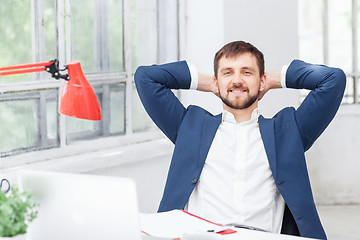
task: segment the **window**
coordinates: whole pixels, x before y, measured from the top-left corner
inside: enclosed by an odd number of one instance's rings
[[[145,112],[137,95],[133,80],[133,73],[139,64],[155,64],[162,60],[177,60],[178,56],[174,52],[178,52],[177,17],[177,0],[168,1],[148,0],[86,0],[82,1],[60,0],[17,0],[15,1],[5,1],[0,4],[0,39],[0,66],[8,66],[59,59],[61,66],[72,60],[80,61],[86,77],[94,88],[100,103],[103,117],[103,121],[91,121],[76,119],[61,115],[57,111],[61,82],[53,79],[45,72],[0,77],[0,145],[1,157],[23,152],[57,147],[61,148],[75,142],[110,136],[121,136],[155,129],[153,124]],[[159,21],[165,17],[172,18],[168,21],[176,27],[171,29],[171,38],[164,40],[165,26],[160,26]],[[171,17],[162,15],[159,9],[170,3],[174,13]],[[167,55],[166,50],[165,45],[170,46],[172,51]],[[171,44],[163,44],[171,40]]]
[[[358,48],[360,39],[358,30],[359,22],[360,7],[359,0],[345,0],[341,1],[333,0],[299,0],[299,52],[300,58],[313,63],[319,63],[342,68],[345,72],[347,76],[347,83],[343,103],[351,104],[359,102],[359,91],[358,82],[360,78],[359,67],[359,53]]]

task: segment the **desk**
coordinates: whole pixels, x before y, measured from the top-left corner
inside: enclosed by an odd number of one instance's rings
[[[181,240],[245,240],[243,239],[250,240],[285,240],[308,239],[310,238],[299,237],[288,235],[276,234],[272,233],[241,228],[226,227],[181,210],[171,210],[173,211],[151,214],[140,214],[140,226],[143,232],[153,236],[160,237],[167,239],[179,238],[181,236]],[[237,232],[223,235],[215,233],[229,228],[234,230]],[[214,232],[207,232],[210,230]],[[152,239],[150,236],[148,239]]]
[[[245,240],[243,239],[250,240],[297,240],[295,239],[301,240],[309,239],[311,238],[298,237],[289,235],[279,234],[270,233],[245,229],[236,229],[237,233],[232,234],[224,235],[219,239],[230,240]]]
[[[198,239],[205,240],[296,240],[296,239],[300,240],[311,239],[309,238],[299,237],[287,235],[270,233],[256,231],[252,230],[244,229],[237,229],[237,233],[223,235],[212,233],[208,233],[202,234],[198,233],[186,235],[182,238],[179,240],[200,240]],[[149,240],[153,239],[151,237],[147,239]],[[169,238],[165,238],[163,239],[167,239]]]

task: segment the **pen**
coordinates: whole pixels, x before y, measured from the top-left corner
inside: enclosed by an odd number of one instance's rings
[[[260,231],[267,232],[267,231],[260,228],[250,226],[237,224],[227,224],[224,226],[227,226],[237,228],[241,228],[251,230]]]

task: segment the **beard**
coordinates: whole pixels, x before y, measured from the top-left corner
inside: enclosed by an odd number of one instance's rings
[[[227,97],[222,96],[220,92],[222,91],[219,91],[219,96],[221,100],[222,100],[224,104],[231,108],[240,110],[241,109],[245,109],[251,106],[258,98],[259,93],[260,89],[260,85],[259,88],[257,92],[257,94],[251,95],[249,94],[247,98],[246,99],[242,101],[236,100],[236,99],[232,101]],[[249,89],[245,89],[247,90],[247,93],[249,93]]]

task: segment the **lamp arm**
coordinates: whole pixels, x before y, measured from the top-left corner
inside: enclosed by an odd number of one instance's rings
[[[62,79],[69,80],[70,78],[68,74],[60,74],[60,71],[63,71],[67,69],[66,65],[64,69],[59,69],[59,63],[58,59],[54,59],[54,60],[47,62],[36,63],[30,64],[25,64],[0,68],[0,76],[11,75],[27,73],[39,72],[44,71],[51,73],[51,76],[56,79]]]
[[[0,68],[0,76],[5,75],[10,75],[26,73],[46,71],[50,73],[53,78],[58,79],[63,79],[68,80],[63,83],[59,107],[59,113],[72,117],[90,120],[98,121],[102,120],[100,105],[94,90],[86,78],[81,68],[80,62],[76,61],[73,61],[67,64],[64,69],[59,69],[59,61],[56,59],[48,62],[29,64],[14,66]],[[66,71],[66,74],[61,74],[60,71]]]

